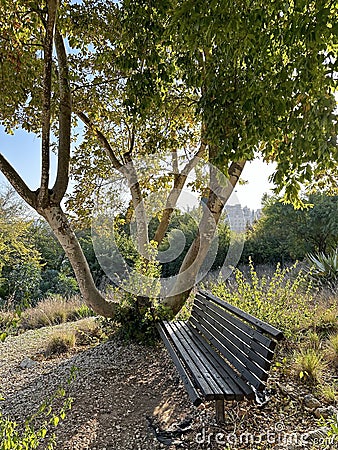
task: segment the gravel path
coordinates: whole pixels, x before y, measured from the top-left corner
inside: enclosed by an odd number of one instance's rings
[[[20,420],[34,413],[45,398],[53,394],[60,384],[65,384],[72,366],[78,367],[78,375],[70,388],[74,403],[65,420],[57,428],[57,450],[156,450],[162,448],[173,449],[258,450],[275,450],[316,449],[335,448],[318,445],[300,445],[302,434],[318,427],[311,413],[304,411],[302,400],[305,393],[289,380],[274,371],[270,378],[270,388],[274,389],[274,394],[267,406],[263,409],[250,402],[226,403],[226,423],[221,427],[217,426],[214,419],[214,406],[212,401],[197,408],[192,406],[172,363],[161,343],[154,349],[133,344],[123,345],[116,339],[70,354],[47,360],[40,357],[49,335],[56,329],[66,329],[77,325],[65,324],[59,326],[25,332],[22,336],[8,338],[0,347],[0,362],[1,390],[6,398],[2,406],[3,413]],[[20,363],[27,356],[38,362],[33,367],[21,370]],[[295,432],[299,440],[291,443],[286,440]],[[289,394],[279,387],[281,383],[288,383]],[[244,433],[249,433],[250,438],[238,438]],[[260,439],[259,445],[249,439]]]

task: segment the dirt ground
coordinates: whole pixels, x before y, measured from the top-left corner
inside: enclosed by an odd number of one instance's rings
[[[226,402],[226,422],[221,426],[216,424],[213,402],[202,404],[197,408],[192,406],[173,364],[161,343],[155,349],[133,344],[124,345],[116,338],[91,348],[84,348],[73,353],[46,360],[40,356],[49,331],[46,329],[7,339],[0,348],[0,360],[1,390],[6,399],[2,405],[2,412],[19,421],[34,413],[45,398],[52,395],[60,384],[66,387],[71,367],[77,367],[77,377],[69,387],[69,393],[74,399],[73,404],[64,421],[56,428],[57,450],[113,450],[200,449],[231,450],[248,449],[257,450],[332,449],[336,447],[323,437],[309,438],[306,434],[318,428],[318,424],[312,413],[304,408],[303,398],[307,391],[301,389],[277,370],[271,372],[269,383],[272,398],[263,409],[252,402]],[[33,360],[33,367],[22,369],[19,365],[27,355]],[[68,323],[60,328],[72,326]]]

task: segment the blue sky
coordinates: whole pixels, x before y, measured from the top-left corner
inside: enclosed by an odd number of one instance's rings
[[[40,140],[34,134],[26,132],[22,130],[16,130],[14,135],[9,135],[4,132],[4,128],[0,126],[0,151],[16,169],[31,189],[37,189],[40,181]],[[266,164],[259,160],[246,164],[242,177],[243,179],[248,181],[248,184],[236,186],[236,198],[231,203],[238,202],[243,206],[247,206],[252,209],[257,209],[261,207],[261,199],[264,193],[269,191],[272,186],[268,181],[268,177],[273,171],[273,166]],[[55,173],[56,159],[54,155],[52,155],[51,165],[52,173]],[[5,182],[5,177],[0,173],[0,182]]]

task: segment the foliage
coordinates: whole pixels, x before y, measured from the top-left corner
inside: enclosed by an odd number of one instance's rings
[[[315,255],[311,254],[308,255],[308,261],[311,266],[309,269],[310,276],[313,281],[313,284],[318,286],[322,288],[326,288],[333,293],[338,293],[338,247],[334,250],[333,250],[328,254],[320,253]]]
[[[47,399],[40,407],[37,413],[27,419],[23,425],[20,425],[15,421],[10,418],[4,417],[0,411],[0,445],[1,449],[20,450],[31,450],[40,449],[42,444],[46,449],[51,450],[55,448],[56,442],[54,429],[59,425],[60,421],[65,419],[67,411],[72,408],[73,399],[64,387],[60,386],[56,391],[51,398]],[[67,381],[68,386],[74,381],[77,369],[74,366],[71,370],[70,375]]]
[[[24,306],[33,305],[37,302],[40,296],[41,268],[40,264],[35,260],[26,262],[22,262],[13,266],[9,269],[3,271],[3,276],[5,277],[7,290],[7,297],[13,298],[16,304]]]
[[[135,268],[131,273],[129,279],[124,282],[123,289],[115,290],[115,297],[119,298],[119,306],[115,320],[121,327],[119,331],[121,336],[127,340],[132,340],[149,344],[154,344],[158,337],[155,325],[157,321],[170,317],[170,310],[162,305],[157,297],[160,287],[158,280],[160,273],[159,263],[156,260],[156,245],[150,243],[148,255],[149,260],[139,255],[135,262]],[[152,293],[149,298],[138,296],[134,293],[143,291],[148,290]],[[149,279],[143,282],[142,275],[146,275]]]
[[[249,261],[250,271],[250,279],[247,279],[243,273],[239,269],[235,269],[235,287],[233,288],[225,281],[220,280],[216,282],[212,282],[209,287],[212,293],[230,303],[275,326],[280,329],[289,337],[293,336],[296,331],[303,329],[307,329],[317,316],[317,311],[318,307],[314,303],[314,298],[311,292],[311,285],[302,271],[296,271],[297,264],[289,268],[281,269],[280,265],[278,264],[274,273],[271,278],[263,275],[260,279],[251,260]]]
[[[303,199],[311,206],[301,210],[295,210],[291,205],[283,204],[279,197],[265,197],[264,204],[261,217],[248,233],[243,254],[243,262],[251,255],[255,263],[271,263],[282,262],[299,259],[304,259],[307,253],[320,252],[326,251],[337,246],[338,240],[338,195],[330,196],[323,193],[314,193]]]
[[[39,260],[39,254],[30,241],[28,237],[31,221],[26,217],[24,208],[21,203],[17,199],[13,191],[8,188],[4,187],[0,190],[0,301],[10,298],[17,305],[36,300],[39,295],[39,285],[41,277],[41,266]]]
[[[329,438],[334,438],[334,442],[338,441],[338,415],[333,415],[333,416],[326,419],[322,418],[319,421],[319,425],[326,428],[327,430],[327,434]]]
[[[71,131],[70,109],[86,126],[73,160],[72,169],[76,184],[73,197],[68,204],[78,218],[93,204],[94,187],[105,182],[115,169],[119,177],[129,182],[128,175],[122,168],[126,162],[142,161],[144,156],[173,151],[191,161],[201,145],[209,161],[227,174],[234,165],[242,169],[244,162],[260,156],[266,161],[276,161],[276,171],[273,180],[286,201],[299,207],[304,204],[299,196],[300,186],[326,171],[336,172],[337,126],[335,91],[337,86],[337,7],[331,0],[300,2],[246,0],[242,2],[189,0],[166,0],[150,5],[145,0],[116,2],[98,0],[78,2],[49,2],[48,8],[34,2],[2,0],[0,6],[2,88],[0,92],[0,122],[10,134],[17,126],[43,136],[41,187],[33,193],[0,153],[0,168],[28,203],[53,223],[54,231],[58,234],[61,218],[65,219],[60,205],[67,188]],[[151,176],[138,186],[140,192],[134,198],[133,210],[160,185],[171,190],[177,178],[173,170],[164,179],[156,183]],[[58,154],[58,175],[54,186],[49,190],[49,151],[54,148]],[[64,244],[79,279],[86,263],[80,250],[81,265]],[[88,291],[83,285],[92,286],[92,279],[86,271],[86,283],[80,284],[85,299]],[[52,207],[59,208],[57,224],[49,214]],[[68,60],[63,53],[65,41],[70,54]],[[66,227],[70,239],[77,243],[72,231]],[[147,233],[138,233],[138,240],[147,238]],[[53,49],[53,30],[57,38]],[[110,199],[117,199],[114,191]]]

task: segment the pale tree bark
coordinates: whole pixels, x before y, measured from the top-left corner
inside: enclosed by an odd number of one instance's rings
[[[159,244],[161,243],[164,237],[169,225],[171,217],[186,181],[189,174],[198,163],[200,158],[204,155],[206,150],[207,144],[202,140],[202,141],[198,150],[194,156],[186,165],[180,173],[175,174],[174,182],[173,187],[169,194],[167,198],[166,204],[162,214],[161,220],[158,226],[154,236],[153,240]],[[176,165],[177,171],[178,173],[178,169]]]
[[[143,257],[148,258],[148,246],[149,242],[148,231],[148,224],[147,215],[143,199],[143,197],[137,173],[131,155],[133,144],[129,151],[125,156],[127,164],[121,168],[120,172],[124,175],[128,182],[131,195],[135,215],[135,219],[137,231],[137,246],[139,254],[145,256]]]
[[[210,192],[207,205],[204,209],[199,228],[199,232],[188,251],[181,265],[177,281],[170,296],[164,299],[163,303],[172,309],[174,315],[181,309],[195,284],[196,278],[201,267],[210,248],[211,243],[214,237],[217,225],[221,216],[224,207],[239,179],[245,165],[245,161],[231,163],[229,170],[228,186],[225,189],[218,184],[217,175],[211,173],[210,188]]]
[[[89,129],[95,134],[111,163],[113,167],[123,175],[127,181],[131,194],[137,230],[137,244],[138,252],[146,257],[147,255],[147,245],[149,245],[147,215],[144,205],[142,193],[137,174],[131,155],[133,151],[134,143],[134,135],[130,140],[128,152],[124,156],[125,160],[122,164],[117,157],[108,139],[104,134],[83,111],[77,111],[76,114]]]
[[[86,304],[98,314],[108,317],[114,317],[117,304],[106,300],[96,287],[87,262],[75,234],[72,230],[60,205],[68,188],[69,178],[70,144],[71,134],[71,115],[72,109],[69,83],[67,58],[63,38],[57,29],[54,34],[57,8],[59,3],[55,0],[49,0],[47,6],[46,34],[44,48],[44,57],[43,98],[41,123],[42,133],[41,158],[42,164],[40,188],[36,191],[31,191],[27,185],[11,164],[7,160],[0,152],[0,169],[17,192],[28,204],[47,220],[65,252],[72,266],[82,295]],[[50,134],[51,110],[51,85],[52,69],[53,37],[54,37],[58,66],[59,92],[60,96],[59,105],[59,136],[57,174],[53,189],[48,189],[49,181]]]
[[[113,302],[108,302],[96,287],[92,277],[91,272],[86,259],[81,248],[77,238],[70,226],[66,216],[60,206],[50,206],[43,211],[43,215],[53,231],[65,252],[72,266],[82,295],[86,304],[94,310],[97,314],[107,317],[114,317],[116,311],[117,303]]]
[[[48,194],[50,171],[50,139],[51,117],[51,97],[52,75],[52,70],[53,44],[56,16],[58,5],[58,0],[47,0],[47,15],[46,32],[43,46],[44,48],[44,63],[43,86],[43,94],[42,115],[41,120],[42,124],[41,137],[41,176],[40,187],[38,195],[38,202],[42,205],[48,203]]]

